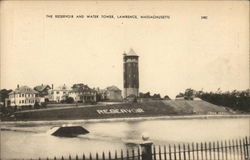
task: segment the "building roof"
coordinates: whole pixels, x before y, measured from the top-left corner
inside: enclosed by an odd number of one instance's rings
[[[34,94],[38,93],[38,92],[27,86],[22,86],[18,88],[17,88],[13,91],[10,93],[8,94],[15,94],[19,93],[26,94]]]
[[[60,86],[59,86],[53,89],[53,90],[58,91],[62,91],[69,90],[67,86],[65,84]]]
[[[124,56],[134,56],[138,57],[138,56],[132,48],[131,48],[129,52],[127,53],[124,52]]]
[[[114,86],[110,86],[106,88],[107,90],[112,91],[110,90],[115,91],[121,91],[119,88],[113,85]]]
[[[127,55],[130,56],[137,56],[137,55],[133,49],[131,48]]]
[[[96,92],[96,90],[92,89],[87,85],[83,84],[75,84],[74,86],[73,84],[72,90],[69,91],[72,92],[83,92],[87,91]]]
[[[34,90],[39,91],[37,92],[42,92],[43,91],[47,88],[49,87],[50,90],[52,88],[48,85],[40,85],[35,87],[34,86]]]

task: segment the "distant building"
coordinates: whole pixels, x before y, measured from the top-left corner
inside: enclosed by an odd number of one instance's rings
[[[175,100],[184,100],[184,97],[176,97]]]
[[[198,97],[194,97],[193,100],[196,101],[200,101],[203,100]]]
[[[16,107],[21,108],[23,106],[34,106],[37,101],[39,101],[38,97],[37,99],[38,93],[38,92],[27,86],[23,86],[19,87],[19,84],[16,89],[13,91],[9,93],[9,96],[10,106],[18,106]]]
[[[51,89],[52,88],[48,85],[45,85],[41,84],[43,85],[39,85],[35,87],[34,86],[34,90],[38,92],[38,96],[40,97],[42,98],[40,98],[42,102],[45,102],[45,99],[48,99],[49,101],[49,93]]]
[[[106,101],[107,99],[107,93],[106,89],[95,88],[97,89],[95,89],[97,96],[97,101]]]
[[[75,102],[87,103],[90,102],[96,102],[96,100],[97,92],[93,89],[91,89],[91,88],[87,86],[89,85],[79,84],[77,84],[73,85],[72,90],[70,90],[68,96],[73,98]]]
[[[54,89],[52,85],[52,89],[48,91],[50,92],[49,93],[48,98],[50,102],[56,102],[58,103],[62,101],[63,100],[65,100],[69,93],[69,90],[65,84],[62,86],[60,86]]]
[[[107,100],[112,101],[121,101],[122,99],[122,95],[121,91],[118,87],[114,86],[109,86],[111,87],[107,87],[106,90],[106,96]]]
[[[137,55],[136,54],[132,48],[129,52],[130,53],[124,53],[123,56],[124,74],[123,76],[124,80],[124,98],[126,99],[128,96],[133,95],[137,97],[139,96],[139,77],[138,64],[138,60],[139,56]]]

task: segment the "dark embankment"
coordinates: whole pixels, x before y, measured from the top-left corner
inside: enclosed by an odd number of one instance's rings
[[[44,109],[24,111],[16,112],[15,117],[16,120],[56,120],[79,119],[91,119],[112,118],[135,117],[155,116],[174,115],[181,115],[204,114],[209,114],[213,113],[217,114],[219,113],[228,114],[229,112],[223,107],[218,106],[208,103],[204,101],[191,101],[181,100],[177,101],[172,100],[168,101],[156,101],[137,103],[124,103],[108,105],[98,105],[80,106],[76,106],[57,108]]]

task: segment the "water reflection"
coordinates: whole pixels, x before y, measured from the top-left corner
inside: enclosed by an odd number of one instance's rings
[[[177,143],[184,143],[206,141],[210,141],[243,137],[249,135],[249,118],[242,118],[240,119],[220,119],[170,120],[165,119],[157,120],[135,120],[113,121],[104,122],[100,121],[93,122],[79,121],[56,121],[36,123],[30,122],[22,123],[3,123],[1,127],[2,128],[1,135],[1,144],[2,158],[29,158],[61,156],[68,156],[69,154],[73,155],[85,153],[88,155],[91,151],[93,153],[100,152],[98,153],[124,149],[137,147],[141,140],[141,135],[146,132],[150,135],[150,139],[154,142],[155,145],[161,145]],[[61,125],[66,123],[70,123],[82,126],[91,132],[89,134],[71,138],[66,138],[56,137],[46,134],[46,133],[51,127]]]

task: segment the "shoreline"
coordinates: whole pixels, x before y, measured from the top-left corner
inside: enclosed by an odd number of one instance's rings
[[[129,117],[125,117],[107,118],[101,118],[95,119],[96,118],[85,119],[76,119],[58,120],[40,120],[36,121],[32,120],[28,121],[1,121],[0,124],[12,124],[25,123],[44,124],[58,122],[58,123],[63,122],[68,123],[66,122],[71,122],[72,124],[72,120],[74,123],[85,122],[109,122],[118,121],[116,122],[122,121],[147,120],[159,120],[163,119],[172,120],[181,120],[185,119],[189,120],[200,119],[218,119],[237,118],[249,118],[249,122],[250,120],[250,114],[237,114],[233,115],[183,115],[165,116],[147,116]]]

